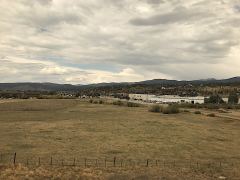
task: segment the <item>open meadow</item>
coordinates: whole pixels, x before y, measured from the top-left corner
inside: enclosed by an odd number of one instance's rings
[[[24,100],[0,103],[0,150],[2,162],[9,162],[15,151],[17,154],[17,162],[35,161],[37,164],[40,156],[42,162],[49,162],[49,158],[52,157],[54,161],[71,161],[75,158],[77,163],[85,158],[94,159],[108,159],[112,160],[114,158],[126,160],[136,160],[145,164],[147,159],[149,159],[149,166],[155,165],[155,160],[170,162],[179,163],[185,162],[190,163],[220,162],[229,166],[233,165],[238,167],[240,160],[240,120],[234,117],[238,116],[238,111],[234,112],[233,119],[230,112],[226,117],[217,116],[215,117],[209,117],[204,114],[195,114],[191,112],[183,112],[178,114],[170,115],[148,112],[148,107],[128,107],[100,104],[92,104],[86,101],[70,99],[66,100]]]

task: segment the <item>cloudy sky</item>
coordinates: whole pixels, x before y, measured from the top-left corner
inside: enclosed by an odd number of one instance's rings
[[[47,82],[81,84],[105,82],[116,82],[137,81],[156,78],[181,79],[227,78],[240,75],[240,0],[0,0],[0,78],[0,82]]]

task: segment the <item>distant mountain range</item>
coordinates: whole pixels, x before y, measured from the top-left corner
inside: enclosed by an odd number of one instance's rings
[[[135,82],[111,83],[103,83],[84,85],[59,84],[49,83],[0,83],[0,90],[5,91],[58,91],[77,91],[83,89],[94,88],[122,86],[129,86],[133,85],[134,86],[138,85],[151,86],[172,86],[193,85],[240,85],[240,75],[239,77],[235,77],[227,79],[223,79],[219,80],[215,79],[206,79],[187,81],[184,80],[180,81],[176,80],[158,79],[148,80],[139,82]]]
[[[140,82],[135,83],[137,84],[146,84],[153,85],[157,84],[168,85],[184,85],[188,84],[197,85],[203,85],[214,84],[218,85],[225,84],[232,84],[239,83],[240,85],[240,75],[239,77],[235,77],[227,79],[222,79],[218,80],[213,78],[207,79],[196,80],[188,81],[184,80],[180,81],[176,80],[158,79],[149,80]]]
[[[239,77],[235,77],[227,79],[222,79],[218,80],[213,78],[197,80],[188,81],[184,80],[176,80],[160,79],[156,79],[143,81],[137,82],[131,82],[113,83],[104,83],[92,84],[81,86],[81,88],[86,87],[84,88],[91,87],[101,87],[114,86],[129,85],[127,86],[136,85],[146,85],[144,86],[150,85],[169,86],[173,86],[190,85],[211,85],[209,84],[216,85],[228,85],[239,84],[240,86],[240,75]]]
[[[63,84],[45,83],[0,83],[0,90],[4,91],[8,90],[9,91],[73,91],[78,89],[78,86],[73,85],[69,84]]]

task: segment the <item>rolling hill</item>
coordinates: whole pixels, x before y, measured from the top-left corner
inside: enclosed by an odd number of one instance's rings
[[[107,87],[105,88],[113,87],[111,88],[118,87],[127,87],[142,86],[146,87],[157,86],[172,86],[174,87],[186,85],[204,86],[211,85],[215,86],[240,85],[240,75],[239,77],[235,77],[227,79],[206,79],[189,81],[183,80],[182,81],[176,80],[160,79],[156,79],[130,83],[129,82],[115,83],[103,83],[84,85],[61,84],[49,83],[0,83],[0,90],[3,91],[8,91],[6,90],[13,91],[77,91],[82,89],[95,88],[102,88]]]

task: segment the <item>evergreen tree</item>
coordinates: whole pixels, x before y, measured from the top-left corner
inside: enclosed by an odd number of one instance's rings
[[[228,103],[231,104],[238,104],[239,100],[239,98],[237,94],[235,93],[231,93],[228,98]]]

